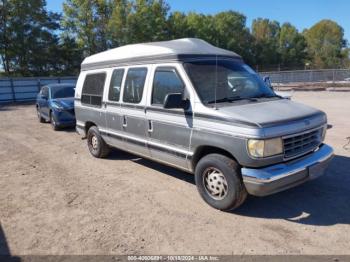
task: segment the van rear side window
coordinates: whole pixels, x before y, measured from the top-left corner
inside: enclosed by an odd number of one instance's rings
[[[90,74],[86,76],[85,80],[83,85],[81,102],[86,105],[99,106],[101,107],[102,103],[102,98],[106,75],[105,73],[97,73],[95,74]]]

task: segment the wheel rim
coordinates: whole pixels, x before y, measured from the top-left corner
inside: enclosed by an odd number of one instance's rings
[[[91,145],[94,150],[97,150],[98,148],[98,140],[96,136],[94,134],[91,138]]]
[[[221,200],[225,198],[227,194],[228,190],[228,185],[225,177],[223,173],[218,169],[213,167],[209,167],[204,171],[203,180],[204,187],[206,191],[210,196],[211,197],[216,200]]]
[[[37,115],[40,120],[41,116],[39,108],[37,106]]]

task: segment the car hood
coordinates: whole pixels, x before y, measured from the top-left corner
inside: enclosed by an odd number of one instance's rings
[[[52,102],[54,102],[58,104],[64,108],[69,109],[74,108],[74,97],[71,97],[67,98],[60,98],[52,99]]]
[[[316,117],[320,117],[322,123],[316,123],[318,124],[322,124],[326,122],[326,118],[325,113],[309,106],[286,99],[280,99],[278,100],[272,100],[260,102],[253,102],[245,104],[234,104],[219,108],[219,112],[225,117],[244,123],[261,127],[269,127],[297,121],[304,121]]]

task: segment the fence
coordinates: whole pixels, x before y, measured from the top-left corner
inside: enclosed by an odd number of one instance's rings
[[[32,77],[27,77],[25,78],[0,78],[0,103],[12,102],[16,102],[31,101],[35,100],[37,94],[40,90],[42,86],[49,84],[58,83],[76,83],[77,77],[42,77],[38,78]]]
[[[0,103],[9,102],[34,101],[37,94],[42,86],[54,83],[75,83],[78,77],[32,77],[30,78],[0,78]],[[308,82],[329,82],[350,81],[350,69],[328,69],[326,70],[307,70],[285,71],[263,72],[258,72],[262,76],[269,76],[272,83],[279,83],[283,84],[287,83]]]
[[[263,72],[259,72],[260,75],[265,76],[269,76],[272,83],[283,83],[283,84],[287,83],[310,82],[333,82],[350,81],[350,69],[326,69],[322,70],[307,70],[285,71]]]

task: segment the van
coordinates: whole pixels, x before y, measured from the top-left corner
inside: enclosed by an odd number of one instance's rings
[[[220,210],[232,210],[241,205],[248,195],[263,196],[282,191],[318,177],[323,174],[333,155],[333,151],[331,147],[323,143],[327,128],[327,118],[325,113],[311,107],[278,96],[236,53],[213,46],[203,40],[186,38],[170,41],[129,45],[113,49],[88,57],[83,61],[75,92],[76,129],[81,136],[87,139],[88,149],[93,156],[99,158],[107,157],[111,148],[117,148],[194,174],[196,185],[201,196],[209,205]]]

